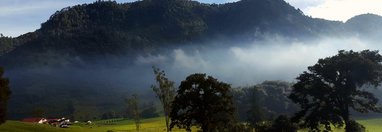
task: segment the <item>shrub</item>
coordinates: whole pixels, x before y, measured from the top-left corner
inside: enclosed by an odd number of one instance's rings
[[[362,125],[353,120],[350,120],[348,123],[348,128],[347,126],[348,131],[355,132],[365,132],[365,127]]]

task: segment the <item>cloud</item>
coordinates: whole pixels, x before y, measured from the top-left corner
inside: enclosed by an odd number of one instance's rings
[[[175,49],[173,52],[174,63],[174,67],[177,68],[185,68],[189,70],[197,70],[204,69],[208,68],[208,63],[205,59],[204,61],[204,57],[201,56],[198,50],[195,50],[193,54],[192,55],[188,55],[181,49]]]
[[[272,41],[266,42],[266,46],[262,45],[257,45],[255,44],[251,46],[242,48],[240,47],[234,47],[230,48],[230,52],[232,52],[236,59],[241,63],[249,65],[255,65],[267,71],[272,71],[276,69],[280,69],[298,67],[305,67],[308,65],[313,63],[320,58],[328,56],[335,54],[339,50],[360,50],[365,49],[370,47],[364,42],[357,38],[339,39],[331,38],[327,38],[322,40],[317,41],[305,42],[293,42],[289,43],[286,41]]]
[[[308,0],[310,1],[304,0],[286,0],[296,7],[301,8],[303,12],[307,15],[317,18],[322,18],[330,20],[334,20],[345,21],[357,15],[369,13],[377,14],[382,15],[382,11],[380,7],[382,5],[382,1],[378,0]]]
[[[347,38],[326,38],[313,41],[305,42],[291,42],[288,40],[280,38],[276,39],[271,39],[264,41],[255,41],[251,44],[234,44],[237,46],[219,47],[211,47],[195,48],[185,47],[176,49],[175,48],[171,54],[156,55],[169,59],[159,64],[168,74],[170,78],[175,78],[175,82],[179,82],[187,76],[194,73],[206,73],[235,86],[252,85],[267,80],[277,80],[294,81],[294,78],[307,69],[307,67],[315,64],[318,59],[328,57],[337,54],[338,50],[352,50],[359,51],[367,49],[375,50],[382,49],[382,47],[371,41],[366,41],[356,37],[349,37]]]
[[[368,41],[355,37],[349,37],[347,38],[326,38],[319,40],[306,42],[302,42],[274,41],[267,41],[260,45],[257,43],[247,47],[234,47],[230,48],[230,52],[233,53],[235,63],[241,64],[231,70],[239,69],[246,74],[241,75],[243,80],[239,80],[238,83],[233,83],[238,85],[245,84],[254,84],[254,82],[260,82],[266,80],[277,80],[294,81],[294,78],[307,69],[307,67],[315,64],[319,59],[336,55],[339,50],[350,50],[359,51],[367,49],[374,50],[380,50],[382,47],[375,42],[367,40]],[[227,62],[231,62],[233,60],[227,60]]]
[[[136,64],[149,64],[154,65],[162,63],[165,63],[168,58],[164,56],[159,54],[160,55],[156,55],[148,54],[149,55],[145,56],[140,55],[137,57]]]
[[[307,8],[314,7],[323,3],[325,1],[323,0],[284,0],[293,6],[297,8],[301,8],[299,9],[304,10]]]

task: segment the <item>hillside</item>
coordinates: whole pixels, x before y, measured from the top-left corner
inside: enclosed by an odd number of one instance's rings
[[[12,39],[2,38],[0,42],[0,50],[1,54],[5,54],[1,59],[2,65],[8,67],[14,67],[20,65],[26,66],[34,64],[40,65],[46,63],[54,63],[43,60],[35,61],[40,57],[48,57],[53,54],[60,58],[64,58],[68,56],[76,56],[84,60],[89,61],[95,56],[135,54],[134,52],[140,53],[143,51],[149,53],[157,51],[158,48],[168,45],[173,45],[197,43],[206,43],[219,40],[228,41],[249,41],[262,38],[266,35],[276,34],[295,39],[299,39],[314,38],[323,34],[328,35],[338,31],[342,31],[341,24],[343,23],[310,18],[306,16],[301,12],[282,0],[243,0],[238,2],[219,5],[213,4],[205,4],[194,1],[184,0],[144,0],[131,3],[119,4],[115,2],[97,2],[90,4],[79,5],[62,9],[51,16],[49,20],[42,24],[40,29],[28,34]]]
[[[355,16],[347,21],[346,21],[345,25],[346,27],[350,33],[355,34],[359,36],[364,37],[371,39],[376,39],[380,38],[380,34],[382,34],[382,30],[381,32],[380,27],[381,29],[380,25],[382,25],[382,17],[378,15],[372,14],[365,14],[361,15]]]

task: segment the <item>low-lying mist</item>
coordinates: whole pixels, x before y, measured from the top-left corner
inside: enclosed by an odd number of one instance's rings
[[[170,53],[164,54],[147,54],[141,55],[136,58],[135,64],[139,66],[148,67],[154,65],[164,69],[168,74],[169,78],[179,82],[188,75],[194,73],[205,73],[216,77],[235,86],[252,85],[259,83],[265,80],[275,80],[294,81],[294,78],[307,69],[307,66],[314,65],[318,59],[335,55],[340,50],[351,50],[358,51],[366,49],[377,50],[381,48],[375,41],[367,41],[356,37],[342,38],[324,38],[319,40],[305,41],[288,41],[285,39],[278,37],[276,38],[242,44],[238,43],[231,44],[231,46],[217,47],[219,46],[198,48],[194,47],[178,47],[173,49]]]

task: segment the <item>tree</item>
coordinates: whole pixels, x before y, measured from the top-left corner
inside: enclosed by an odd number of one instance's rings
[[[216,79],[210,76],[206,77],[206,74],[192,74],[186,78],[186,80],[182,81],[180,85],[172,105],[172,110],[170,114],[171,121],[170,125],[171,129],[175,126],[180,128],[184,128],[189,131],[190,131],[191,126],[196,125],[201,127],[204,132],[217,131],[227,131],[235,125],[234,112],[235,110],[230,91],[231,88],[230,85],[223,82],[220,82]]]
[[[297,111],[297,107],[288,97],[292,84],[287,82],[277,81],[263,81],[265,82],[253,86],[241,88],[237,88],[233,90],[234,97],[234,101],[237,109],[236,110],[238,116],[241,121],[247,121],[252,127],[259,128],[259,125],[263,125],[265,121],[271,121],[276,117],[283,114],[288,115],[292,114]]]
[[[143,104],[141,115],[143,118],[150,118],[157,117],[160,115],[158,114],[153,102],[151,102],[149,103]]]
[[[238,115],[239,119],[241,119],[241,121],[245,121],[249,123],[252,127],[256,127],[258,123],[262,122],[266,120],[268,115],[265,108],[263,106],[262,101],[265,97],[266,95],[264,92],[264,90],[256,86],[254,86],[249,88],[235,89],[233,92],[234,98],[234,102],[236,106],[236,111]]]
[[[301,111],[295,114],[294,121],[304,119],[304,124],[312,130],[316,130],[319,131],[319,125],[323,124],[326,130],[330,130],[330,124],[340,127],[345,124],[345,131],[350,132],[351,130],[351,120],[349,114],[350,108],[362,113],[366,113],[371,111],[376,112],[381,112],[381,108],[377,105],[378,99],[370,92],[366,91],[368,87],[378,86],[382,80],[382,65],[380,64],[382,61],[382,56],[376,51],[365,50],[360,52],[348,51],[340,50],[337,55],[318,60],[318,63],[312,66],[308,67],[308,71],[303,72],[299,77],[297,77],[298,82],[294,84],[292,92],[289,97],[292,101],[300,105]]]
[[[11,93],[9,85],[9,81],[8,79],[3,77],[4,73],[3,67],[2,69],[0,66],[0,124],[5,123],[6,119],[7,106],[9,98],[10,98]]]
[[[264,108],[259,105],[257,101],[256,100],[253,104],[252,102],[249,108],[246,113],[247,115],[247,119],[246,119],[247,121],[251,126],[256,128],[260,124],[268,118],[266,116],[267,114]]]
[[[153,90],[156,94],[158,98],[159,98],[163,108],[165,117],[166,125],[167,132],[171,131],[170,130],[169,125],[169,114],[171,110],[171,104],[174,99],[176,92],[174,86],[174,82],[171,81],[166,78],[165,72],[155,67],[153,67],[153,70],[156,77],[156,80],[157,84],[151,86]]]
[[[139,108],[138,99],[136,94],[133,94],[131,97],[126,100],[128,109],[128,115],[132,116],[133,120],[134,119],[136,126],[136,131],[139,131],[140,127],[140,113]]]

